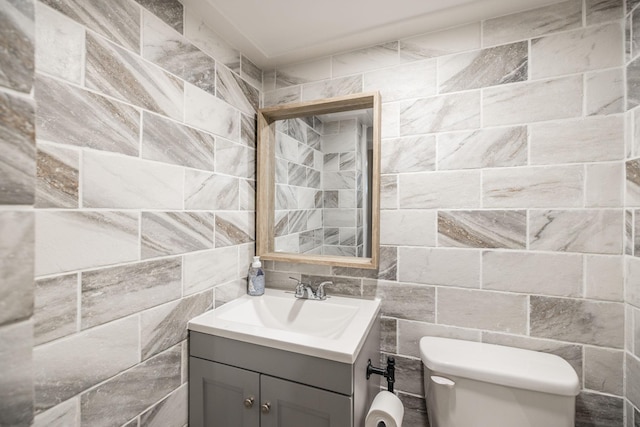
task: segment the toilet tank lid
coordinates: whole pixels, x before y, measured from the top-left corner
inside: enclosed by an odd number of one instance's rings
[[[579,393],[580,387],[578,377],[575,371],[568,362],[556,355],[529,350],[484,343],[437,337],[423,337],[420,341],[420,352],[423,363],[431,370],[440,374],[450,375],[512,387],[560,395],[575,396]]]

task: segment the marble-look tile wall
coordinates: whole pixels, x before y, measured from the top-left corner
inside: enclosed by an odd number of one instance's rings
[[[640,363],[640,172],[640,96],[638,84],[640,80],[640,52],[638,48],[640,44],[640,10],[638,2],[628,0],[626,12],[626,38],[625,49],[627,89],[627,143],[625,153],[625,240],[624,244],[625,264],[625,318],[626,324],[625,347],[625,403],[626,426],[634,427],[640,424]]]
[[[578,372],[582,388],[577,400],[577,426],[623,426],[626,393],[628,427],[637,425],[640,393],[639,331],[640,320],[640,258],[623,254],[638,250],[637,234],[640,200],[640,131],[632,123],[640,109],[626,113],[625,94],[630,108],[640,104],[639,43],[629,42],[625,60],[625,12],[639,2],[618,0],[566,0],[532,10],[322,58],[265,72],[263,101],[266,105],[378,90],[382,97],[381,265],[378,271],[268,263],[268,286],[288,286],[287,276],[313,281],[334,280],[333,293],[383,298],[383,353],[395,355],[399,379],[395,385],[407,409],[406,426],[426,426],[418,342],[422,335],[436,335],[503,344],[555,353],[567,359]],[[629,16],[627,33],[634,34],[635,21],[636,8]]]
[[[178,0],[91,2],[76,0],[40,0],[29,6],[35,10],[36,26],[24,39],[35,39],[35,89],[36,113],[27,120],[34,104],[25,96],[14,96],[34,76],[6,75],[15,86],[11,95],[0,93],[3,111],[16,117],[0,133],[13,157],[0,171],[11,181],[10,191],[0,193],[2,204],[35,205],[35,226],[30,212],[0,211],[2,234],[33,241],[35,227],[35,248],[23,245],[19,252],[3,237],[3,260],[12,259],[11,267],[25,264],[25,269],[2,270],[2,284],[15,282],[8,299],[2,323],[23,320],[0,329],[0,367],[12,362],[15,379],[32,371],[23,367],[33,351],[33,387],[26,380],[12,389],[11,398],[2,395],[1,406],[33,393],[27,413],[40,426],[186,425],[187,421],[186,324],[190,318],[245,293],[245,274],[254,251],[255,169],[255,112],[261,96],[261,71],[186,10]],[[10,11],[6,22],[25,23],[17,19],[25,2],[10,1],[0,12]],[[9,352],[5,343],[21,334],[30,336],[33,328],[33,345],[27,338]],[[0,425],[29,425],[30,419],[21,424],[1,419],[9,412],[0,409]]]
[[[0,154],[0,425],[21,427],[31,426],[33,420],[34,394],[33,389],[34,381],[32,355],[35,325],[34,310],[34,246],[35,224],[33,208],[36,198],[36,180],[35,103],[33,97],[35,34],[35,0],[2,0],[0,4],[0,66]]]

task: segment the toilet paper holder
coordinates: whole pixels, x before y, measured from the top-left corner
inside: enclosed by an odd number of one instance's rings
[[[395,359],[392,357],[388,357],[386,369],[379,368],[372,365],[371,359],[368,360],[366,372],[366,379],[369,380],[371,374],[375,374],[383,376],[387,379],[387,390],[392,393],[394,392],[395,374]]]

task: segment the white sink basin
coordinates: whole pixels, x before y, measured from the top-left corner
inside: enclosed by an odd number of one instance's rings
[[[267,289],[263,296],[257,297],[245,295],[217,309],[205,313],[191,320],[188,326],[190,330],[233,339],[342,362],[353,363],[379,311],[380,301],[338,297],[330,297],[324,301],[296,299],[291,292]]]

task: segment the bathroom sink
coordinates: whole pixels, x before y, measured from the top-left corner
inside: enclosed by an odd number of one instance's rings
[[[264,295],[258,297],[245,295],[218,308],[205,313],[191,320],[187,326],[190,330],[256,344],[347,363],[353,363],[364,340],[379,312],[380,301],[331,296],[323,301],[296,299],[292,292],[267,289]]]

